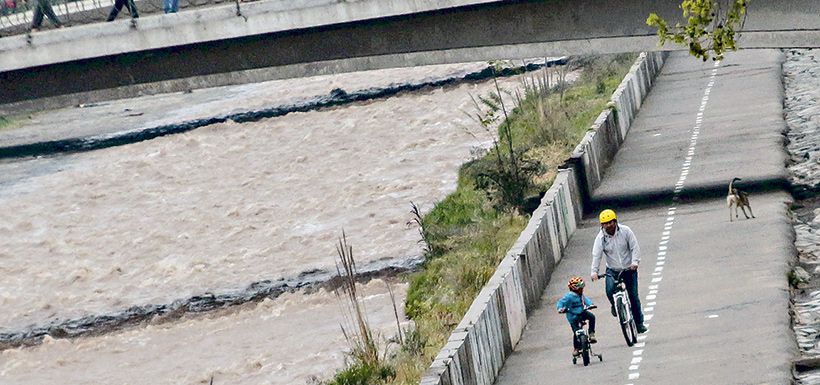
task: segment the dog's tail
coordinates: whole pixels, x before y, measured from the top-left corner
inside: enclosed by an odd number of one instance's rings
[[[728,194],[730,195],[733,194],[733,183],[736,181],[741,181],[741,179],[739,178],[733,178],[730,182],[728,190]]]

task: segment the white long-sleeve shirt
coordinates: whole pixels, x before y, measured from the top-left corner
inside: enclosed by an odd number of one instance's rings
[[[606,266],[614,270],[619,271],[626,269],[631,265],[640,263],[640,249],[636,237],[630,228],[625,225],[618,224],[614,235],[609,235],[602,228],[597,235],[593,245],[591,273],[598,274],[602,254],[606,255]]]

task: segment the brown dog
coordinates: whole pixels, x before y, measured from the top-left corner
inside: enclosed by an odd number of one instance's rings
[[[751,219],[744,208],[748,207],[751,218],[755,218],[750,205],[748,197],[748,193],[745,192],[733,187],[733,182],[742,180],[739,178],[733,178],[729,185],[727,198],[726,199],[729,210],[730,223],[733,220],[731,215],[733,205],[735,210],[735,218],[739,217],[737,212],[738,206],[743,211],[744,215],[747,219]]]

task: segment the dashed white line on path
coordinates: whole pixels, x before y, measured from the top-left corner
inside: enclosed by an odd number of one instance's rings
[[[658,243],[658,249],[655,267],[649,287],[649,294],[645,297],[647,302],[643,310],[645,321],[653,320],[655,307],[657,306],[659,285],[663,278],[663,268],[666,262],[668,250],[667,244],[671,237],[671,232],[675,219],[674,215],[677,209],[674,205],[678,201],[685,184],[695,152],[704,112],[708,103],[710,93],[714,84],[720,62],[716,61],[710,75],[708,84],[697,113],[685,159],[681,167],[680,176],[673,189],[673,206],[668,208],[666,221],[663,228],[661,239]],[[633,357],[628,368],[628,380],[635,380],[641,376],[639,371],[648,334],[638,336],[639,343],[634,346],[642,349],[633,350]],[[717,318],[719,315],[709,315],[708,318]],[[629,383],[625,385],[634,385],[634,383]]]

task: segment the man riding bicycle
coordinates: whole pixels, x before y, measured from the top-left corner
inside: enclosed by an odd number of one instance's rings
[[[600,212],[599,219],[601,228],[594,242],[592,254],[591,280],[596,281],[599,277],[598,272],[602,254],[606,256],[606,294],[611,306],[611,314],[616,317],[613,295],[616,285],[615,278],[621,271],[631,304],[631,311],[636,324],[638,333],[644,333],[647,329],[644,325],[644,320],[638,290],[638,276],[637,272],[640,261],[640,249],[635,235],[628,226],[619,224],[614,210],[607,209]]]

